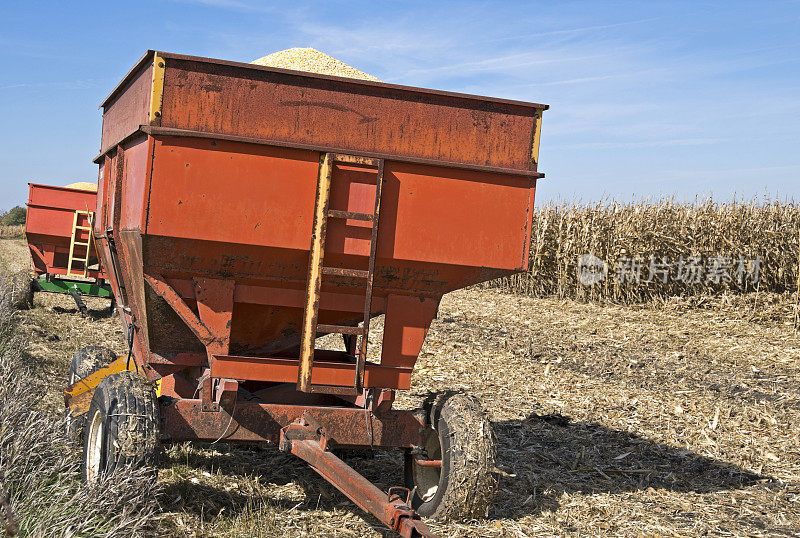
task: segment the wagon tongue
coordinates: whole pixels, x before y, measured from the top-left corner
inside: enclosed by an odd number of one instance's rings
[[[409,505],[410,492],[405,488],[391,488],[386,494],[327,449],[327,439],[323,429],[302,417],[280,431],[280,449],[291,453],[309,463],[313,469],[361,508],[370,513],[405,538],[437,538]]]

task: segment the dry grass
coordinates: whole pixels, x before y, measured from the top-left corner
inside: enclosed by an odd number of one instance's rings
[[[507,474],[501,481],[494,517],[500,519],[501,535],[512,535],[515,528],[527,534],[695,535],[704,533],[742,535],[792,534],[800,531],[800,446],[795,427],[800,417],[800,392],[795,381],[800,367],[800,340],[783,321],[785,305],[774,305],[773,316],[751,322],[735,304],[701,311],[678,300],[662,309],[588,305],[565,300],[516,298],[498,292],[467,292],[452,293],[444,302],[442,314],[430,334],[416,381],[425,389],[464,388],[480,396],[492,413],[497,429],[500,465]],[[478,527],[483,535],[493,532],[490,524]]]
[[[798,231],[800,227],[800,208],[796,203],[766,202],[759,201],[718,203],[708,200],[685,203],[663,200],[652,203],[549,204],[535,212],[529,272],[490,284],[511,292],[532,296],[552,296],[585,300],[607,300],[627,304],[674,296],[738,293],[756,290],[781,293],[795,291],[798,280]],[[578,258],[588,252],[607,263],[608,278],[591,286],[583,286],[578,279]],[[617,281],[616,261],[623,258],[636,259],[641,265],[641,281]],[[688,269],[689,257],[698,255],[703,272],[699,282],[685,282],[676,278],[680,256]],[[757,286],[748,278],[737,279],[740,256],[745,260],[760,259],[760,278]],[[651,255],[657,265],[665,256],[672,268],[660,267],[670,271],[666,284],[662,281],[664,273],[657,271],[649,283]],[[709,269],[714,263],[731,277],[729,282],[709,280]],[[744,263],[742,277],[755,267]]]
[[[0,278],[0,476],[4,477],[0,489],[6,494],[14,522],[5,521],[7,535],[17,532],[24,536],[48,537],[56,536],[138,536],[150,534],[153,527],[150,517],[156,508],[151,483],[141,479],[141,471],[120,473],[99,487],[90,486],[81,482],[77,455],[65,436],[61,415],[45,405],[63,383],[60,374],[58,385],[49,384],[43,368],[47,361],[37,361],[26,346],[26,313],[16,313],[12,305],[13,294],[4,279]]]

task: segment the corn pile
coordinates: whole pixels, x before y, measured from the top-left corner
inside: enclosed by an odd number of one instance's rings
[[[253,61],[250,63],[264,66],[288,69],[335,76],[381,82],[378,78],[363,72],[330,56],[312,48],[292,48],[271,54]]]
[[[66,186],[68,188],[84,190],[96,192],[97,190],[97,184],[88,182],[77,182]]]

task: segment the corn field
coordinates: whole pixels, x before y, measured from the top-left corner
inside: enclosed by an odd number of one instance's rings
[[[549,204],[535,211],[528,272],[497,280],[488,284],[517,294],[533,296],[552,296],[623,303],[633,303],[674,296],[760,291],[782,293],[797,291],[800,235],[800,205],[794,202],[762,201],[755,200],[718,203],[710,199],[684,203],[668,199],[656,202],[575,204],[565,203]]]
[[[24,237],[24,225],[16,225],[12,226],[0,225],[0,239],[16,239]]]

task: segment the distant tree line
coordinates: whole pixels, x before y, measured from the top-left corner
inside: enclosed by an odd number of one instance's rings
[[[24,225],[26,220],[26,208],[18,205],[7,211],[0,211],[0,224],[8,226]]]

